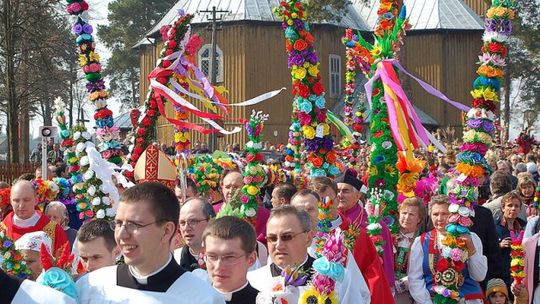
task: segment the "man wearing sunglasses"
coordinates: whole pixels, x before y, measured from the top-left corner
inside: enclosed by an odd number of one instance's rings
[[[246,276],[249,268],[255,265],[257,257],[256,252],[256,235],[252,226],[247,222],[236,217],[229,216],[225,216],[211,222],[204,231],[203,237],[203,241],[206,253],[205,256],[208,274],[213,286],[223,297],[227,304],[252,304],[256,302],[256,298],[259,291],[252,287],[247,280]]]
[[[181,236],[185,245],[180,248],[175,250],[173,255],[177,262],[184,268],[190,271],[200,268],[205,268],[204,255],[204,250],[202,242],[202,238],[204,230],[207,226],[210,219],[216,216],[213,207],[203,198],[189,198],[182,206],[180,210],[179,225]]]
[[[272,289],[273,285],[279,280],[282,270],[288,267],[296,268],[308,273],[308,280],[311,275],[311,270],[314,259],[308,255],[307,249],[311,243],[312,236],[310,232],[311,228],[311,221],[307,213],[292,206],[286,205],[271,210],[270,217],[267,223],[267,229],[266,236],[271,263],[256,270],[248,272],[248,279],[251,285],[258,290],[266,292]]]
[[[111,227],[114,231],[116,241],[124,257],[125,265],[105,267],[90,273],[78,280],[77,284],[79,289],[79,303],[223,303],[223,299],[207,284],[177,264],[171,253],[170,248],[171,241],[177,229],[178,223],[179,205],[173,191],[162,184],[154,182],[144,182],[126,190],[121,196],[116,215]]]

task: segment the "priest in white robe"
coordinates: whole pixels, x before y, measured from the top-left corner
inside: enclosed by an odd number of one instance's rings
[[[308,254],[308,247],[312,244],[311,222],[308,214],[304,211],[291,206],[284,206],[272,210],[270,217],[267,224],[267,240],[271,259],[271,263],[268,265],[248,273],[248,280],[252,286],[264,294],[270,294],[275,290],[275,286],[282,280],[281,275],[282,270],[288,267],[300,269],[307,273],[307,279],[305,283],[292,288],[293,294],[289,294],[283,297],[289,302],[294,303],[298,302],[298,297],[311,279],[311,276],[313,272],[312,265],[315,259]],[[353,277],[350,269],[345,269],[344,281],[336,283],[336,290],[340,299],[340,303],[360,304],[369,303],[369,299],[366,301],[362,291],[362,286],[367,290],[366,285],[361,275],[358,278],[358,273]]]
[[[122,194],[114,221],[111,225],[115,232],[115,239],[121,250],[126,264],[102,268],[86,275],[76,282],[79,289],[79,303],[142,303],[146,304],[161,303],[180,303],[223,304],[224,301],[208,283],[202,281],[176,263],[170,251],[170,243],[175,232],[177,232],[179,208],[174,192],[162,184],[153,182],[144,182],[127,190]]]

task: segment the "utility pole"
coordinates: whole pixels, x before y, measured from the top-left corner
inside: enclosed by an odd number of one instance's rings
[[[216,85],[217,73],[218,71],[216,54],[217,46],[217,31],[222,30],[221,23],[225,15],[230,13],[230,11],[218,10],[214,5],[211,10],[203,10],[198,13],[211,13],[211,17],[207,15],[207,20],[211,22],[207,30],[211,31],[211,44],[212,44],[209,70],[210,74],[210,81],[212,85]],[[209,140],[208,147],[211,152],[215,151],[217,148],[217,134],[213,131],[209,136]],[[220,121],[216,122],[221,125]],[[223,60],[223,58],[220,59]]]

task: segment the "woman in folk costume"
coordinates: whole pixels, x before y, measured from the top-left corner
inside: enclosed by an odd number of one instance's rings
[[[446,235],[446,226],[449,222],[450,213],[448,209],[449,205],[448,197],[444,195],[433,196],[429,204],[429,215],[433,223],[434,229],[423,234],[415,239],[411,249],[408,272],[409,290],[410,294],[417,303],[428,304],[432,303],[433,288],[437,285],[442,285],[442,282],[435,281],[438,275],[436,268],[438,262],[442,258],[442,242]],[[473,304],[483,304],[484,294],[478,282],[483,280],[487,272],[487,258],[482,254],[483,250],[481,241],[477,235],[471,232],[470,235],[463,236],[462,240],[465,244],[468,256],[465,266],[460,275],[453,278],[445,277],[445,279],[464,280],[459,290],[460,303]]]
[[[512,284],[512,291],[518,298],[518,294],[526,294],[528,301],[523,303],[531,303],[540,304],[540,290],[539,286],[540,280],[540,265],[539,261],[540,255],[540,219],[539,215],[534,217],[530,218],[525,229],[524,239],[522,244],[525,252],[525,261],[524,265],[525,275],[524,285],[520,285]]]
[[[408,280],[407,273],[410,250],[414,240],[418,236],[426,216],[426,209],[422,200],[416,197],[412,197],[404,200],[399,206],[399,220],[400,232],[399,236],[395,238],[394,246],[395,250],[394,264],[396,282],[395,283],[395,293],[394,297],[397,304],[404,304],[413,302],[408,290]]]
[[[510,274],[511,246],[512,244],[511,236],[511,232],[519,234],[521,230],[525,228],[526,222],[518,217],[522,205],[520,197],[517,191],[512,191],[503,196],[501,202],[502,214],[501,218],[495,221],[496,226],[496,230],[501,251],[501,259],[502,275],[501,280],[502,278],[505,282],[509,289],[512,281]]]

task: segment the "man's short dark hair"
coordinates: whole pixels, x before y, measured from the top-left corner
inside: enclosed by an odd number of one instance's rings
[[[30,181],[34,180],[36,176],[35,175],[34,173],[25,173],[23,174],[16,179],[19,180],[25,180]]]
[[[243,250],[247,256],[248,255],[255,251],[257,243],[256,238],[256,234],[253,226],[245,221],[233,216],[225,216],[211,221],[205,229],[203,233],[203,243],[206,244],[206,238],[210,236],[222,239],[229,240],[236,238],[240,238]]]
[[[284,182],[277,184],[274,189],[278,192],[276,193],[278,198],[283,198],[288,202],[290,202],[293,196],[297,191],[296,187],[293,184],[289,183]]]
[[[174,192],[169,188],[162,184],[157,182],[142,182],[124,191],[120,198],[120,202],[127,203],[134,203],[145,202],[150,205],[150,209],[157,221],[168,221],[173,222],[175,226],[175,231],[178,227],[179,204]]]
[[[290,205],[285,205],[272,209],[269,217],[268,222],[275,217],[281,217],[289,215],[294,215],[298,220],[303,230],[303,232],[307,232],[311,230],[311,220],[309,215],[306,211],[302,210]]]
[[[493,195],[497,195],[497,196],[506,194],[512,190],[512,185],[511,178],[510,174],[500,170],[496,170],[490,177],[490,187]]]
[[[532,162],[536,163],[537,159],[537,156],[533,153],[531,152],[526,155],[526,161],[528,162]]]
[[[192,188],[194,190],[195,194],[199,193],[196,183],[190,178],[186,178],[186,187],[188,188]],[[180,188],[181,184],[180,185],[180,181],[177,177],[176,182],[176,187]]]
[[[322,193],[326,191],[330,188],[337,195],[338,191],[337,184],[330,179],[330,178],[323,176],[316,176],[311,179],[309,183],[309,188],[317,192],[318,193]]]
[[[114,236],[114,232],[111,228],[110,224],[107,220],[101,219],[96,219],[91,221],[87,222],[82,225],[77,233],[77,238],[78,242],[85,243],[89,242],[102,236],[109,251],[112,251],[116,245],[116,242]]]

